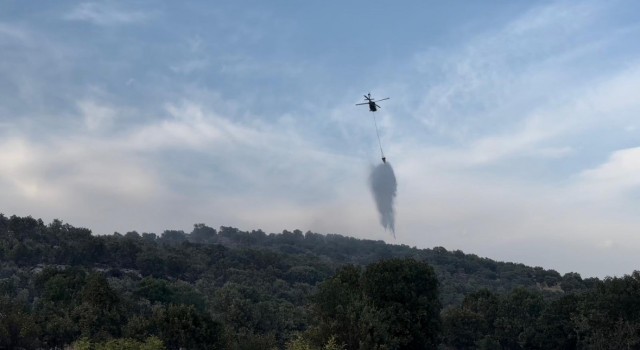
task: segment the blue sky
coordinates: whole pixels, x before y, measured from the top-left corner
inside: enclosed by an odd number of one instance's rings
[[[620,275],[638,268],[640,213],[640,44],[640,4],[635,1],[410,1],[402,2],[189,1],[32,2],[0,0],[0,212],[61,220],[105,234],[117,231],[161,232],[165,229],[190,230],[195,223],[279,232],[283,229],[335,233],[421,247],[442,246],[488,257],[592,276]],[[379,160],[374,128],[369,111],[355,106],[368,91],[377,97],[392,97],[377,114],[386,155],[394,167],[398,183],[396,241],[380,227],[367,182],[368,173]]]

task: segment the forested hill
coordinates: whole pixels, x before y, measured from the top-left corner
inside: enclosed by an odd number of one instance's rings
[[[563,276],[555,271],[508,262],[499,262],[457,250],[449,251],[442,247],[419,249],[377,241],[358,239],[335,234],[326,235],[296,230],[267,234],[260,230],[248,232],[224,226],[217,230],[202,224],[195,224],[191,232],[167,230],[160,234],[131,232],[104,236],[93,236],[89,229],[73,227],[58,220],[48,224],[30,217],[6,217],[0,214],[0,256],[4,264],[12,262],[18,267],[56,265],[134,271],[140,275],[183,280],[192,283],[197,281],[212,263],[236,271],[247,269],[288,268],[281,277],[307,283],[314,284],[333,274],[336,268],[347,264],[364,265],[391,258],[411,258],[429,263],[435,270],[440,283],[441,300],[444,306],[459,304],[468,293],[485,288],[497,292],[505,292],[517,287],[536,289],[552,294],[589,288],[596,279],[582,279],[578,273],[568,273]]]
[[[174,243],[186,241],[191,242],[219,244],[231,249],[265,249],[276,253],[322,261],[333,269],[346,264],[365,265],[382,260],[396,258],[411,258],[429,263],[435,270],[440,282],[440,294],[444,307],[459,304],[468,293],[482,289],[487,289],[497,292],[506,292],[518,287],[523,287],[541,291],[552,297],[567,291],[583,290],[593,286],[597,279],[591,278],[583,280],[578,273],[569,273],[561,275],[556,271],[509,262],[500,262],[470,254],[466,254],[459,250],[449,251],[443,247],[436,247],[432,249],[419,249],[403,245],[394,245],[379,241],[360,239],[334,234],[325,235],[309,232],[303,233],[298,230],[267,234],[261,231],[246,232],[230,227],[221,227],[219,232],[198,223],[190,234],[178,231],[164,231],[159,241],[169,238]]]
[[[469,296],[487,292],[492,301],[502,295],[524,296],[535,301],[537,316],[545,306],[577,291],[586,293],[604,282],[594,279],[583,279],[576,273],[561,275],[555,271],[496,261],[443,248],[419,249],[376,241],[298,231],[270,234],[260,231],[245,232],[229,227],[213,228],[197,223],[191,232],[169,230],[159,234],[130,232],[110,235],[94,236],[89,229],[75,227],[57,220],[47,224],[31,217],[6,217],[0,213],[0,348],[61,348],[73,343],[78,348],[92,344],[112,344],[112,348],[123,348],[121,341],[131,342],[127,348],[189,348],[272,349],[291,348],[297,334],[307,334],[313,341],[313,329],[330,330],[316,344],[330,343],[334,337],[348,345],[348,339],[340,338],[340,328],[323,327],[322,316],[334,323],[336,315],[326,314],[316,295],[329,295],[349,286],[335,272],[345,274],[352,282],[373,277],[358,277],[359,272],[375,265],[382,276],[388,268],[422,271],[433,269],[436,293],[430,310],[443,310],[444,333],[440,333],[438,311],[429,342],[440,341],[448,333],[448,344],[454,344],[462,335],[450,334],[457,323],[447,326],[447,320],[469,317],[476,323],[480,311],[466,311]],[[479,326],[473,339],[494,339],[497,328]],[[499,342],[517,342],[518,334],[506,334]],[[412,261],[421,266],[402,263],[376,265],[385,261]],[[346,314],[350,320],[359,314],[358,310]],[[356,265],[356,271],[344,270],[346,265]],[[356,305],[366,305],[358,299],[348,299]],[[527,319],[534,326],[538,316]],[[336,310],[344,313],[343,305]]]

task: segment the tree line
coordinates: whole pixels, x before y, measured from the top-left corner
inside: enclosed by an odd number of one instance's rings
[[[554,271],[501,262],[442,248],[421,249],[335,235],[324,235],[296,230],[273,234],[222,227],[218,230],[198,223],[190,233],[168,229],[161,234],[129,232],[95,236],[88,229],[74,227],[57,219],[48,224],[30,217],[0,216],[0,349],[74,348],[87,349],[430,349],[638,348],[640,301],[638,272],[621,278],[583,279],[576,273],[561,275]]]

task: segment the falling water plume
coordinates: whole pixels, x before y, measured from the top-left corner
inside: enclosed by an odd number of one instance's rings
[[[390,163],[388,162],[384,162],[374,167],[373,166],[369,179],[372,193],[375,200],[378,211],[380,215],[380,221],[385,230],[390,230],[395,239],[395,221],[394,202],[397,190],[397,184],[395,175]]]

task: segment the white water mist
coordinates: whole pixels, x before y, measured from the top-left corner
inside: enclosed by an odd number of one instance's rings
[[[372,193],[375,200],[378,211],[380,215],[380,221],[382,225],[386,230],[390,230],[395,239],[395,216],[394,205],[397,189],[397,184],[394,172],[389,162],[382,163],[372,168],[369,180]]]

